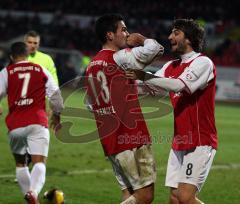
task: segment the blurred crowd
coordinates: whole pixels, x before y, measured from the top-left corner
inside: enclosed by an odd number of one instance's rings
[[[143,0],[118,0],[120,1],[105,0],[104,3],[100,1],[92,0],[83,0],[79,1],[73,0],[43,0],[35,2],[31,0],[26,0],[22,1],[16,0],[1,0],[0,4],[0,8],[5,9],[31,11],[37,12],[41,11],[48,12],[55,12],[56,10],[60,10],[67,14],[91,15],[92,16],[100,15],[104,13],[108,13],[117,12],[122,14],[128,18],[145,18],[147,17],[151,19],[171,19],[174,17],[183,17],[202,18],[208,21],[223,20],[230,20],[234,19],[237,20],[239,19],[238,15],[239,1],[232,0],[231,3],[227,0],[210,0],[212,1],[204,0],[200,1],[184,0],[180,1],[178,0],[174,0],[168,1],[164,0],[160,1],[156,0],[151,0],[147,1]]]
[[[124,0],[120,1],[116,1],[104,0],[104,6],[97,1],[93,0],[82,0],[80,1],[66,0],[59,1],[55,0],[44,0],[34,3],[29,0],[22,1],[12,0],[0,0],[0,17],[0,31],[1,35],[0,42],[4,42],[24,34],[29,30],[35,30],[39,32],[41,36],[41,46],[65,49],[76,49],[87,55],[92,56],[100,49],[100,45],[97,40],[94,33],[94,25],[95,17],[108,12],[120,12],[124,17],[130,32],[139,32],[149,37],[157,39],[166,49],[165,59],[170,58],[169,46],[167,38],[171,28],[171,23],[174,18],[189,18],[198,19],[206,29],[207,37],[204,53],[208,54],[218,65],[223,65],[240,66],[240,25],[238,19],[237,11],[239,3],[232,0],[230,4],[227,0],[215,0],[209,1],[205,0],[198,2],[189,0],[179,1],[174,0],[170,1],[151,1],[147,2],[142,0],[134,1],[128,1]],[[88,18],[87,22],[67,19],[68,14],[75,14]],[[50,12],[52,17],[47,20],[43,18],[42,12]],[[13,15],[18,11],[23,11],[24,15]],[[34,15],[27,15],[31,12]],[[1,11],[6,11],[2,15]]]

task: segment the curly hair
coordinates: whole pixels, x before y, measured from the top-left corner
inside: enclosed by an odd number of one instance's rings
[[[204,37],[205,33],[203,28],[195,21],[192,19],[175,19],[173,23],[173,28],[179,29],[180,30],[184,33],[186,38],[191,42],[191,45],[194,51],[199,52],[201,52],[203,47],[204,41]]]

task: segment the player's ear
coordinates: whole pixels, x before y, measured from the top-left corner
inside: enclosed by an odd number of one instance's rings
[[[12,62],[13,60],[13,56],[11,54],[9,57]]]
[[[107,32],[106,36],[107,40],[112,41],[114,38],[114,33],[112,32]]]

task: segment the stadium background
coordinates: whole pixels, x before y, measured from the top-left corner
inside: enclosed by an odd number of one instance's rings
[[[0,0],[0,69],[4,67],[8,61],[7,51],[11,43],[17,40],[22,40],[24,33],[32,29],[38,31],[41,36],[41,50],[49,53],[54,59],[61,85],[70,80],[82,74],[89,60],[100,48],[93,31],[94,21],[99,15],[109,12],[117,12],[123,14],[130,32],[139,32],[145,35],[156,39],[165,46],[166,52],[161,61],[147,68],[155,72],[165,61],[171,58],[167,37],[170,31],[172,20],[180,17],[197,19],[206,28],[206,42],[204,53],[211,57],[216,64],[218,73],[217,84],[217,97],[216,118],[220,141],[219,149],[214,162],[214,166],[200,195],[201,199],[207,203],[230,204],[238,204],[240,199],[240,156],[238,152],[239,143],[240,115],[239,103],[240,99],[240,30],[238,10],[240,5],[238,1],[217,0],[208,1],[204,0],[200,2],[188,0],[180,1],[175,0],[169,1],[113,1],[107,0],[103,2],[91,0],[69,1],[71,0],[44,0],[36,2],[29,0]],[[79,204],[120,203],[120,192],[111,171],[110,164],[105,159],[99,141],[82,144],[68,144],[60,142],[52,135],[49,155],[46,186],[43,191],[53,187],[58,187],[64,191],[67,203]],[[154,203],[167,203],[168,197],[168,191],[164,186],[164,181],[167,159],[170,146],[172,131],[172,113],[153,120],[147,120],[154,142],[154,152],[157,160],[158,176],[156,187]],[[0,191],[0,203],[9,204],[23,203],[18,187],[13,181],[15,171],[14,164],[7,142],[7,131],[4,125],[4,117],[7,112],[6,101],[3,100],[4,115],[0,117],[0,180],[1,184]],[[94,122],[83,118],[72,117],[66,114],[62,119],[73,122],[71,134],[76,135],[82,135],[95,129]],[[83,96],[80,90],[73,92],[78,80],[64,91],[73,93],[65,100],[65,106],[78,108],[82,107]],[[161,104],[164,108],[170,102],[165,98],[161,100]]]

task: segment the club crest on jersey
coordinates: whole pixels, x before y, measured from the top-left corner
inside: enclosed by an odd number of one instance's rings
[[[185,79],[189,81],[192,81],[197,79],[197,75],[191,70],[188,70],[185,76]]]

